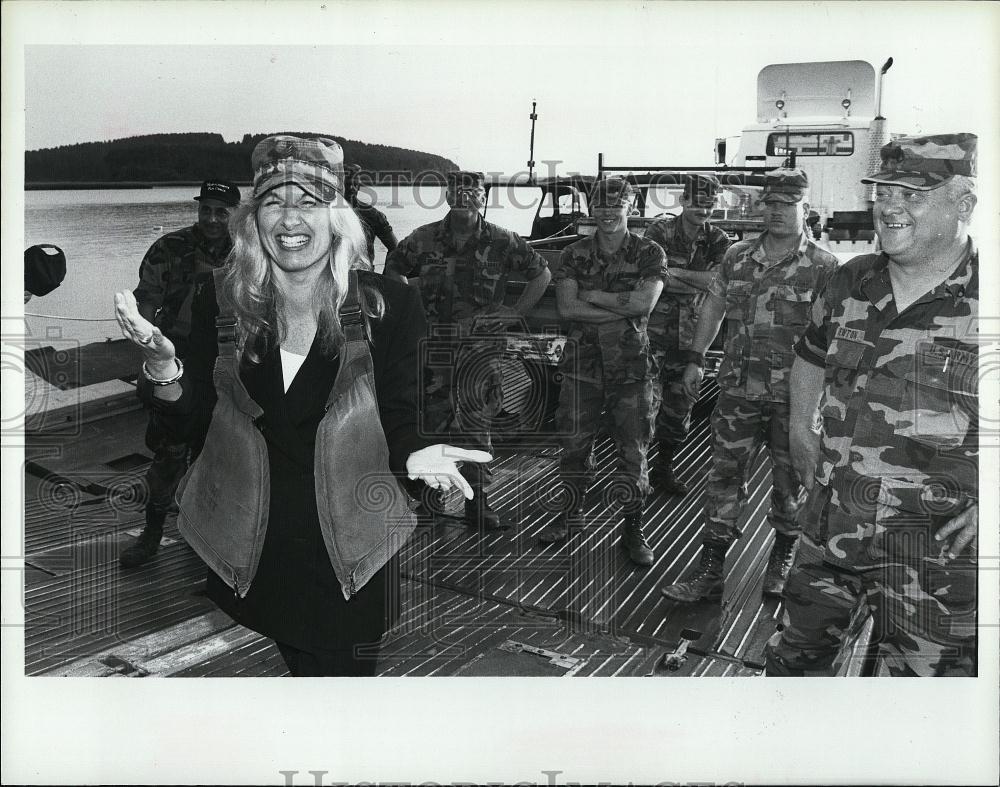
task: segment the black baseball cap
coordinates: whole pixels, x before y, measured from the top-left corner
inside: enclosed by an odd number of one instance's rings
[[[240,203],[241,197],[240,192],[237,186],[231,182],[219,180],[207,180],[202,183],[200,195],[193,198],[197,201],[206,199],[217,200],[233,208]]]

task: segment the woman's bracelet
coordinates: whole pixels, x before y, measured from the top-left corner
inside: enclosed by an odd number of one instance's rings
[[[177,366],[177,371],[175,375],[167,379],[158,379],[152,376],[147,365],[147,361],[143,361],[141,369],[144,376],[153,386],[165,386],[170,385],[178,381],[182,378],[184,371],[183,362],[175,356],[174,360]]]

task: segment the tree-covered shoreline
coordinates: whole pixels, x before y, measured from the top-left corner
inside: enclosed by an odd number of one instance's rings
[[[254,145],[269,134],[246,134],[240,142],[227,143],[220,133],[189,133],[147,135],[102,142],[90,142],[25,152],[25,187],[29,189],[52,188],[111,188],[198,184],[206,178],[227,179],[243,185],[250,182],[250,158]],[[358,165],[377,182],[407,183],[422,176],[457,169],[458,165],[448,159],[431,153],[334,137],[344,147],[345,161]],[[323,133],[287,131],[283,132],[300,136],[317,136]]]

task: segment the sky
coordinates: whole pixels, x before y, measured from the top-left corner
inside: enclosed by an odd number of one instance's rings
[[[511,173],[524,168],[528,159],[531,101],[538,100],[535,161],[558,160],[560,171],[594,171],[599,151],[612,163],[711,165],[715,137],[735,135],[754,119],[757,72],[771,62],[866,59],[877,68],[891,55],[896,62],[886,78],[883,111],[895,132],[978,131],[996,121],[996,82],[1000,73],[998,9],[994,4],[880,3],[707,3],[611,3],[471,4],[477,13],[454,3],[330,5],[190,2],[180,29],[157,23],[155,12],[138,28],[128,24],[117,42],[105,43],[129,17],[130,3],[95,5],[92,25],[105,31],[99,40],[80,44],[76,16],[48,28],[38,44],[28,43],[24,51],[26,150],[160,132],[211,131],[233,141],[248,133],[288,130],[320,131],[363,141],[417,149],[446,156],[466,168]],[[269,29],[271,40],[247,45],[258,34],[242,29],[252,19]],[[944,28],[962,35],[938,41],[933,34]]]

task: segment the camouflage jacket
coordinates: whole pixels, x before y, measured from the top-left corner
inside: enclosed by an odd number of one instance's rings
[[[859,256],[837,270],[812,309],[812,319],[796,350],[800,358],[826,369],[820,409],[823,419],[820,460],[815,480],[830,492],[829,514],[821,519],[814,536],[825,545],[829,560],[856,568],[871,565],[902,549],[927,553],[927,545],[918,545],[915,527],[934,519],[949,520],[978,497],[978,254],[970,241],[967,255],[950,277],[898,314],[884,254]],[[899,528],[910,529],[908,546],[899,543]],[[894,526],[898,535],[886,536],[888,527]]]
[[[216,249],[211,246],[196,224],[167,234],[153,243],[140,264],[138,285],[133,292],[138,305],[152,305],[155,309],[154,323],[175,343],[185,344],[191,328],[191,306],[196,279],[223,265],[232,247],[229,238]]]
[[[804,236],[799,247],[778,262],[768,262],[764,252],[765,233],[753,241],[742,241],[730,247],[710,286],[709,295],[726,301],[726,334],[723,360],[718,377],[720,387],[732,394],[756,401],[788,402],[790,370],[794,359],[794,348],[808,324],[810,306],[837,265],[836,258]]]
[[[378,238],[389,251],[393,246],[395,239],[392,227],[384,213],[372,205],[359,202],[351,204],[360,221],[366,237],[368,257],[370,261],[374,262],[375,239]]]
[[[420,227],[403,240],[386,258],[385,271],[409,277],[419,277],[419,286],[429,326],[453,324],[489,313],[503,304],[508,274],[515,270],[529,280],[539,275],[547,266],[546,261],[517,234],[479,218],[478,227],[460,250],[452,244],[447,215],[442,221]]]
[[[601,324],[578,322],[570,322],[565,351],[559,365],[563,374],[591,381],[617,384],[651,379],[657,372],[650,348],[646,329],[648,318],[623,318]],[[562,249],[559,268],[554,275],[555,282],[571,279],[577,282],[579,290],[597,290],[611,292],[626,292],[638,289],[647,279],[667,280],[668,273],[665,253],[657,244],[630,232],[616,253],[613,262],[606,262],[599,254],[597,235],[584,238]]]
[[[686,235],[684,221],[678,216],[668,216],[654,222],[646,231],[644,237],[657,243],[666,253],[669,267],[697,271],[713,271],[720,265],[731,242],[726,232],[706,222],[691,239]],[[669,344],[678,349],[690,349],[698,314],[698,309],[704,299],[704,293],[671,293],[664,290],[650,317],[650,325],[662,326],[663,331],[669,338]]]

